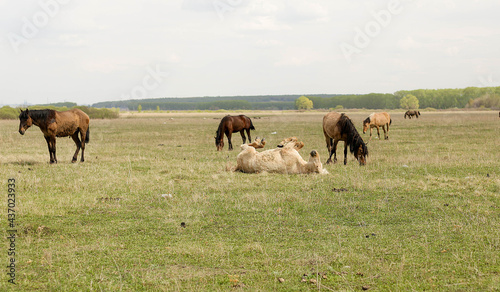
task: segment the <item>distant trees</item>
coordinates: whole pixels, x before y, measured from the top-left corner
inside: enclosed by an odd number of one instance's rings
[[[141,113],[142,109],[142,107],[140,103],[137,107],[138,114],[139,113]]]
[[[74,106],[70,108],[76,108],[80,109],[89,115],[90,119],[114,119],[119,117],[119,113],[116,109],[100,108],[96,108],[84,106]],[[21,109],[17,108],[12,108],[9,106],[3,106],[0,110],[0,120],[7,119],[18,119],[19,114]],[[42,109],[47,108],[56,110],[61,111],[68,110],[65,104],[61,104],[64,106],[55,106],[52,104],[47,105],[41,105],[29,106],[29,110],[36,109]]]
[[[301,96],[295,101],[295,105],[297,109],[302,110],[308,110],[313,108],[313,103],[310,99],[305,96]]]
[[[400,106],[401,108],[409,110],[410,109],[418,109],[419,107],[419,102],[418,98],[411,94],[409,94],[400,99]]]
[[[9,106],[2,106],[4,107],[0,108],[0,119],[11,119],[13,120],[18,118],[20,112],[18,109],[12,108]]]
[[[461,89],[429,89],[405,90],[398,91],[393,94],[389,93],[384,94],[378,93],[338,95],[332,94],[309,95],[304,97],[312,102],[312,108],[319,109],[329,109],[341,106],[346,109],[356,108],[363,109],[377,109],[420,108],[431,108],[440,109],[469,107],[469,101],[475,102],[479,97],[485,97],[488,93],[491,97],[500,95],[500,87],[469,87]],[[164,98],[102,102],[92,105],[99,108],[120,108],[135,111],[141,104],[141,110],[153,111],[158,109],[163,110],[216,110],[220,109],[229,110],[290,110],[299,108],[297,104],[300,95],[279,95],[271,96],[225,96],[178,98]],[[485,100],[480,106],[488,107],[495,104],[491,99]],[[416,98],[409,101],[419,101],[415,103],[408,104],[408,99],[410,95]],[[311,105],[301,105],[301,108],[307,108]]]
[[[486,94],[476,99],[470,99],[470,100],[467,105],[468,108],[483,108],[500,109],[500,95],[489,93]]]

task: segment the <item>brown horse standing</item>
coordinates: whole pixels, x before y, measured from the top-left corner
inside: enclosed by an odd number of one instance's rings
[[[215,140],[215,144],[217,148],[217,151],[221,151],[224,145],[223,137],[225,133],[228,140],[229,150],[233,150],[231,139],[232,133],[240,131],[243,141],[245,145],[246,139],[244,132],[246,130],[249,140],[251,140],[250,130],[255,130],[255,129],[250,118],[244,115],[232,116],[228,115],[222,119],[216,132]]]
[[[50,158],[50,163],[57,163],[56,152],[56,137],[61,137],[72,136],[77,148],[72,160],[72,162],[76,162],[80,148],[82,149],[81,162],[84,162],[84,157],[85,143],[89,142],[89,116],[79,109],[74,109],[60,112],[58,111],[48,109],[40,110],[27,110],[21,112],[19,116],[20,121],[19,132],[23,136],[25,131],[34,124],[40,128],[44,135],[48,146]],[[80,132],[81,142],[78,136]]]
[[[344,141],[344,166],[347,162],[347,146],[350,146],[350,150],[359,162],[360,165],[366,165],[366,157],[368,154],[368,148],[359,134],[351,120],[344,113],[340,114],[336,112],[330,112],[323,117],[323,130],[326,141],[329,157],[326,164],[332,163],[331,155],[334,155],[333,163],[337,161],[336,154],[337,143],[340,141]]]
[[[417,118],[421,115],[419,111],[415,110],[407,110],[409,111],[405,112],[404,117],[406,120],[407,115],[410,120],[414,115]]]
[[[386,112],[383,112],[379,113],[372,113],[368,118],[363,121],[363,134],[365,134],[369,127],[370,131],[370,137],[369,141],[371,141],[372,135],[372,128],[377,128],[378,139],[379,138],[380,140],[380,136],[379,127],[383,127],[382,128],[384,132],[384,136],[385,140],[389,139],[388,135],[389,129],[389,125],[391,125],[392,121],[389,114]],[[387,131],[386,129],[387,126]]]

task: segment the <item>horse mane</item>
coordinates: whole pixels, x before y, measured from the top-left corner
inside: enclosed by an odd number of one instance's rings
[[[41,110],[32,110],[22,111],[19,117],[21,119],[28,119],[28,114],[33,120],[38,121],[46,121],[55,118],[55,110],[47,109],[43,109]]]
[[[363,124],[368,123],[372,122],[371,121],[370,116],[366,118],[363,122]]]
[[[349,147],[351,154],[358,150],[361,145],[366,156],[368,154],[368,150],[366,145],[352,122],[349,117],[342,113],[339,121],[341,128],[341,135],[347,134],[346,142]],[[364,122],[370,122],[369,116]]]
[[[217,142],[220,141],[221,137],[224,133],[223,129],[224,127],[224,123],[227,118],[231,116],[230,115],[226,115],[221,121],[216,132],[216,137],[215,137]]]

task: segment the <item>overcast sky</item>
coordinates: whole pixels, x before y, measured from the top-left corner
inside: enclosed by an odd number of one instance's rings
[[[299,94],[393,93],[398,90],[426,88],[462,88],[470,86],[500,86],[500,0],[371,0],[367,1],[345,0],[146,0],[142,1],[122,0],[42,0],[34,1],[0,0],[0,104],[49,103],[65,101],[87,104],[104,101],[138,98],[244,95]]]

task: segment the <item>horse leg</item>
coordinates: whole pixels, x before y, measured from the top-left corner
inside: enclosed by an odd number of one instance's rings
[[[87,133],[83,131],[80,132],[81,140],[81,151],[82,149],[81,160],[79,161],[84,162],[85,143],[86,139],[88,142],[87,137]]]
[[[333,150],[334,156],[334,163],[338,162],[337,161],[336,154],[337,145],[339,140],[334,140],[333,147],[332,152]]]
[[[54,163],[53,157],[52,154],[52,149],[51,144],[50,137],[46,136],[44,136],[47,143],[50,159],[50,162],[51,164]]]
[[[56,137],[54,136],[55,137],[51,137],[53,150],[52,149],[53,155],[53,156],[55,163],[57,163],[56,152]]]
[[[389,132],[389,123],[385,124],[387,125],[387,135],[385,139],[388,140],[389,138],[388,134]]]
[[[332,138],[327,137],[326,140],[327,148],[329,156],[329,157],[326,162],[326,164],[330,164],[332,163],[331,156],[333,155],[332,146],[332,142],[333,144]]]
[[[249,143],[252,143],[252,141],[250,133],[250,128],[247,128],[246,130],[248,138]],[[244,141],[243,143],[245,143]]]
[[[233,148],[231,140],[232,133],[230,132],[226,133],[226,134],[228,141],[228,145],[229,149],[227,150],[232,151],[233,149]]]
[[[380,135],[379,126],[376,126],[378,137],[380,141]]]
[[[346,141],[344,141],[344,147],[345,145],[344,150],[344,165],[348,164],[347,163],[347,150],[348,146]]]
[[[50,158],[50,164],[57,163],[56,152],[56,141],[55,137],[45,136],[48,146]]]
[[[78,133],[80,132],[76,131],[72,136],[72,138],[76,145],[76,150],[72,159],[72,163],[75,163],[77,161],[77,157],[82,144],[83,143],[79,140]]]
[[[246,142],[246,137],[244,131],[244,130],[243,128],[240,132],[241,138],[242,136],[243,144],[247,143]],[[248,141],[251,142],[251,140]]]

